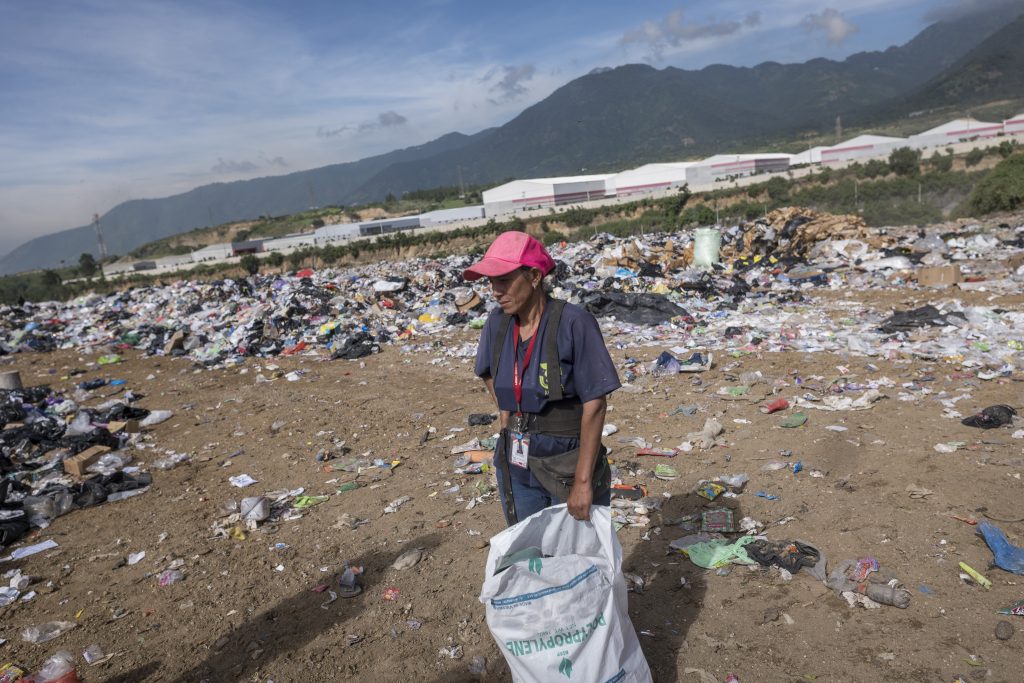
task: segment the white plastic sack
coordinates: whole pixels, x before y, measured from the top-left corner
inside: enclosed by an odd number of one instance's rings
[[[509,664],[514,682],[521,683],[568,681],[648,683],[653,679],[628,614],[626,583],[621,571],[622,551],[612,525],[608,507],[592,506],[590,523],[573,520],[564,504],[542,510],[492,538],[480,600],[485,604],[487,624]],[[494,572],[503,556],[532,547],[540,547],[543,558],[521,560],[495,576]]]

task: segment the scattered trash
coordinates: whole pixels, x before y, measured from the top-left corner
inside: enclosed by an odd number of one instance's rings
[[[977,526],[977,531],[984,539],[994,556],[994,564],[1003,570],[1024,576],[1024,548],[1011,544],[1004,533],[996,526],[986,521],[980,521]]]
[[[158,582],[161,587],[166,587],[177,583],[184,579],[184,574],[180,570],[172,569],[161,572],[158,578]]]
[[[1020,600],[1007,607],[1001,609],[997,612],[1000,614],[1009,615],[1024,616],[1024,600]]]
[[[983,429],[994,429],[1011,423],[1017,412],[1014,408],[1006,405],[996,405],[987,407],[977,414],[961,420],[963,425]]]
[[[39,644],[47,642],[54,639],[75,628],[77,624],[73,622],[63,621],[51,621],[40,625],[27,627],[22,630],[21,635],[24,641],[34,644]]]
[[[782,428],[797,428],[802,426],[807,422],[808,416],[802,412],[797,412],[786,417],[779,423]]]
[[[228,480],[233,486],[240,488],[244,488],[259,482],[247,474],[241,474],[229,477]]]
[[[60,650],[48,658],[40,669],[28,678],[34,683],[77,683],[78,679],[74,656],[69,652]]]
[[[958,566],[962,571],[961,578],[969,578],[986,589],[992,589],[992,582],[970,566],[963,562],[960,562]]]
[[[397,570],[404,570],[409,569],[419,563],[423,556],[423,548],[413,548],[404,552],[393,562],[392,567]]]
[[[915,484],[910,484],[905,489],[909,494],[910,498],[919,500],[923,500],[934,493],[933,491]]]
[[[384,513],[388,514],[396,512],[400,507],[411,500],[413,500],[411,496],[406,495],[392,501],[384,509]]]
[[[759,409],[763,414],[769,414],[781,411],[789,408],[790,404],[785,398],[779,398],[771,402],[761,406]]]

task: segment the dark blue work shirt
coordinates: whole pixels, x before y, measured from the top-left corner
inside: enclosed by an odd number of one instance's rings
[[[592,314],[572,304],[565,304],[557,333],[557,348],[562,377],[563,396],[567,399],[576,398],[582,403],[608,395],[621,386],[616,370],[606,347],[597,321]],[[517,407],[513,389],[514,323],[509,324],[496,373],[490,367],[492,359],[492,342],[501,323],[502,312],[499,306],[491,312],[483,329],[476,357],[475,374],[482,378],[492,377],[499,408],[514,413]],[[548,400],[549,374],[544,349],[550,306],[546,305],[537,331],[538,335],[529,364],[523,373],[522,412],[535,413],[542,411]],[[538,434],[530,434],[529,457],[542,457],[559,454],[578,447],[580,439]],[[521,482],[540,487],[539,483],[526,469],[510,465],[512,476]],[[530,340],[520,340],[517,361],[521,369]]]

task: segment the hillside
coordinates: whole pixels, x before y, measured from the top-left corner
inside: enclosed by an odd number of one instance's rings
[[[973,104],[1009,97],[1018,97],[1024,94],[1024,13],[994,34],[933,80],[928,83],[905,102],[905,108],[912,111]]]
[[[451,133],[426,144],[357,161],[278,176],[202,186],[188,192],[166,198],[134,200],[119,204],[100,218],[104,236],[110,254],[124,254],[144,244],[190,230],[234,221],[296,213],[316,205],[349,204],[348,198],[365,178],[392,164],[430,157],[487,136],[492,131],[486,130],[473,136]],[[84,226],[36,238],[23,244],[0,260],[0,275],[51,266],[63,259],[74,262],[82,252],[96,253],[95,235],[92,226]]]
[[[971,103],[985,96],[984,82],[967,88],[964,74],[981,73],[991,86],[994,73],[1010,79],[1021,79],[1019,51],[1006,48],[1019,33],[1019,21],[1006,26],[1024,11],[1024,0],[1015,0],[957,20],[932,24],[904,46],[854,55],[841,62],[819,59],[800,64],[765,63],[749,69],[715,64],[698,71],[631,65],[594,72],[572,81],[502,126],[472,135],[451,133],[426,144],[366,159],[280,176],[204,186],[173,197],[129,201],[119,205],[101,218],[109,251],[122,255],[143,244],[192,229],[262,216],[287,214],[323,205],[375,202],[387,195],[459,182],[488,183],[508,178],[614,170],[640,163],[702,156],[716,152],[758,148],[778,139],[819,135],[831,130],[838,114],[848,126],[878,119],[878,111],[904,116],[905,93],[931,87],[944,102],[956,104],[961,95]],[[0,274],[50,266],[96,249],[91,227],[85,226],[31,240],[0,260]]]

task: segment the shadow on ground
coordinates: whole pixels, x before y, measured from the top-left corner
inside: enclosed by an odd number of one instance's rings
[[[306,590],[284,600],[272,608],[224,634],[218,640],[220,647],[190,669],[168,678],[179,683],[197,683],[204,681],[215,683],[244,680],[260,668],[261,664],[302,648],[318,636],[353,617],[364,609],[368,596],[377,593],[375,586],[385,578],[387,568],[394,558],[393,554],[374,551],[349,560],[349,564],[364,567],[363,593],[351,599],[340,599],[328,609],[320,609],[325,595]],[[409,541],[406,547],[419,547],[428,552],[440,545],[441,537],[432,532]],[[141,681],[154,670],[144,671],[138,670],[121,675],[116,681]],[[252,656],[258,648],[259,656]],[[157,665],[149,664],[141,669]]]
[[[623,571],[641,576],[646,585],[642,593],[630,592],[630,616],[656,683],[670,683],[682,680],[684,666],[702,667],[698,662],[684,664],[688,632],[704,605],[708,571],[693,564],[683,554],[669,547],[670,541],[698,532],[685,530],[674,522],[693,514],[698,515],[707,508],[731,508],[736,524],[743,516],[735,501],[709,503],[706,499],[691,493],[666,500],[660,513],[652,516],[651,528],[661,526],[660,534],[650,533],[650,541],[639,541],[623,560]]]

